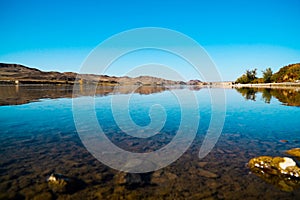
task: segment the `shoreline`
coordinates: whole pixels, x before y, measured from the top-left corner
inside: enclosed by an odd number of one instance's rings
[[[227,81],[225,82],[211,82],[199,84],[192,85],[188,84],[160,84],[155,82],[153,83],[143,83],[145,84],[140,83],[139,86],[153,86],[151,87],[164,86],[168,87],[173,86],[184,86],[206,88],[256,88],[279,89],[296,89],[300,88],[300,82],[294,82],[272,83],[264,83],[242,84],[235,84],[231,82]],[[20,79],[22,80],[0,80],[0,85],[71,85],[71,86],[75,84],[86,85],[93,85],[95,84],[99,86],[126,86],[137,85],[135,84],[122,82],[124,83],[114,83],[106,81],[94,82],[93,81],[89,82],[72,81],[54,80],[36,80],[32,79],[28,80]]]
[[[235,88],[259,88],[276,89],[291,89],[295,88],[296,89],[300,88],[300,83],[290,82],[286,82],[282,83],[269,83],[253,84],[233,84],[232,87]]]

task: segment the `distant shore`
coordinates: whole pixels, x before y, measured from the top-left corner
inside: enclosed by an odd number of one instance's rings
[[[262,88],[279,89],[285,89],[296,88],[300,88],[300,82],[284,82],[282,83],[268,83],[252,84],[233,84],[232,87],[235,88],[241,88],[245,87],[250,88]]]
[[[0,84],[3,85],[17,85],[15,86],[31,84],[36,85],[72,85],[76,84],[85,85],[110,86],[155,86],[153,87],[162,86],[190,86],[202,88],[241,88],[245,87],[250,88],[266,88],[283,89],[300,88],[300,83],[298,79],[294,82],[270,83],[241,84],[237,84],[231,81],[215,82],[204,82],[196,79],[187,81],[170,80],[162,78],[149,76],[130,77],[126,76],[118,77],[114,76],[90,74],[78,74],[74,72],[57,72],[53,71],[47,72],[17,64],[0,63]],[[298,67],[298,64],[296,64],[292,66]]]
[[[183,85],[190,86],[194,86],[208,88],[206,87],[221,88],[259,88],[280,89],[284,89],[299,88],[300,90],[300,82],[295,82],[273,83],[269,83],[241,84],[235,84],[232,82],[226,81],[228,82],[207,82],[209,83],[202,82],[194,85],[186,84],[179,83],[163,84],[155,82],[149,82],[146,84],[139,83],[141,84],[138,85],[143,86],[185,86]],[[7,85],[5,84],[14,85],[25,85],[29,84],[38,85],[73,85],[76,83],[85,85],[96,84],[99,86],[126,86],[135,85],[137,84],[131,82],[127,83],[121,83],[105,81],[93,82],[89,82],[81,83],[77,81],[73,81],[53,80],[17,80],[19,81],[13,80],[0,80],[0,85]]]

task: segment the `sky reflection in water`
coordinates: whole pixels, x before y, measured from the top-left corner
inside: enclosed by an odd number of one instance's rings
[[[187,88],[181,90],[193,89],[199,102],[200,120],[197,136],[190,148],[179,160],[167,167],[151,174],[151,182],[157,186],[143,186],[135,188],[137,197],[154,197],[168,191],[166,198],[172,199],[171,194],[179,194],[178,198],[185,198],[179,187],[184,187],[188,195],[195,198],[205,192],[212,197],[225,198],[250,196],[257,197],[288,198],[295,199],[300,194],[298,190],[289,193],[285,193],[249,173],[245,165],[252,157],[263,155],[278,156],[285,156],[284,150],[300,146],[300,123],[299,92],[295,90],[284,90],[226,89],[227,103],[226,119],[220,139],[210,154],[202,160],[198,158],[197,154],[207,130],[211,115],[209,89]],[[82,194],[94,196],[97,189],[111,199],[113,195],[128,197],[133,191],[124,187],[121,195],[112,188],[121,187],[115,177],[119,176],[117,172],[108,168],[92,157],[83,147],[76,132],[72,114],[72,88],[64,86],[49,86],[47,93],[35,86],[19,86],[18,90],[15,86],[1,86],[0,101],[3,106],[0,107],[0,143],[1,148],[0,171],[1,192],[4,196],[9,193],[15,197],[19,195],[26,197],[31,197],[32,193],[41,193],[49,191],[45,179],[53,171],[79,178],[87,183],[87,187],[70,195],[76,199]],[[108,137],[119,147],[132,152],[150,152],[161,148],[171,141],[179,126],[180,112],[180,106],[168,88],[157,87],[153,88],[148,87],[137,90],[130,101],[130,115],[137,125],[145,126],[150,122],[149,109],[152,104],[162,104],[167,115],[167,119],[162,130],[157,134],[149,138],[139,139],[124,134],[118,127],[113,118],[110,105],[113,92],[112,88],[99,88],[96,99],[96,109],[99,122]],[[216,175],[211,178],[200,170],[206,170]],[[170,179],[170,173],[177,177],[175,182]],[[85,95],[91,95],[87,90],[83,90]],[[288,140],[283,144],[279,140]],[[104,188],[111,191],[105,193]],[[259,186],[251,189],[252,185]],[[230,192],[229,187],[235,188]],[[102,178],[95,178],[100,174]],[[160,178],[156,179],[159,173]]]

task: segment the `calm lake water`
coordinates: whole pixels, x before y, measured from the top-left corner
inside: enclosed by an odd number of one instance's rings
[[[300,146],[300,91],[295,89],[284,90],[250,89],[225,89],[226,97],[226,117],[222,133],[217,143],[210,153],[203,160],[198,157],[199,150],[207,131],[211,117],[211,109],[210,90],[223,90],[216,88],[175,88],[171,89],[163,87],[143,87],[136,90],[129,101],[130,115],[137,125],[144,126],[150,123],[149,110],[153,104],[160,104],[164,107],[167,118],[165,123],[159,134],[147,139],[135,138],[124,134],[115,122],[111,107],[111,100],[114,96],[127,95],[131,88],[123,87],[116,93],[112,87],[97,88],[95,99],[95,110],[100,125],[113,143],[126,150],[134,152],[149,152],[159,149],[171,141],[179,127],[181,111],[187,104],[179,104],[171,91],[193,91],[199,104],[200,122],[196,137],[192,144],[180,158],[169,166],[154,172],[142,174],[127,174],[110,168],[95,159],[86,149],[82,143],[75,127],[72,111],[72,86],[0,86],[0,150],[1,154],[0,163],[0,199],[300,199],[300,188],[287,192],[280,189],[280,183],[269,183],[251,173],[245,164],[253,157],[264,155],[275,156],[287,156],[283,151]],[[51,173],[57,173],[80,180],[81,185],[74,190],[62,193],[53,191],[48,185],[47,180]],[[87,88],[81,88],[82,99],[94,94]],[[87,108],[83,106],[82,111]]]

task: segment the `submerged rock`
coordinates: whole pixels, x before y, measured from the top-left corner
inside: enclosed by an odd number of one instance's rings
[[[49,187],[55,192],[65,192],[67,184],[68,184],[69,180],[61,175],[59,174],[51,174],[49,178],[47,179]]]
[[[122,185],[126,187],[126,188],[130,188],[133,189],[138,187],[142,187],[150,184],[151,174],[152,173],[131,173],[121,172],[117,174],[116,174],[115,178],[117,186],[118,185]]]
[[[280,188],[281,190],[286,191],[292,191],[296,188],[300,188],[300,169],[296,164],[296,163],[293,159],[286,157],[275,157],[265,156],[261,156],[259,157],[253,158],[249,161],[248,166],[252,172],[261,178],[265,181],[274,185]]]
[[[201,169],[199,169],[199,175],[207,178],[218,178],[218,175],[214,173],[207,170]]]
[[[279,140],[279,142],[284,143],[288,143],[288,140],[281,139],[283,140]]]
[[[275,157],[265,156],[261,156],[259,157],[253,158],[249,161],[248,166],[251,170],[256,171],[262,171],[260,172],[276,175],[282,175],[291,177],[296,178],[300,178],[300,168],[298,167],[293,159],[286,157]]]
[[[157,171],[156,171],[152,174],[151,179],[151,184],[158,185],[165,185],[167,183],[175,181],[178,177],[177,175],[173,173],[166,170],[159,170]]]
[[[34,196],[33,200],[50,200],[55,199],[53,195],[54,194],[52,194],[49,192],[45,192],[38,194]]]
[[[73,193],[85,187],[85,183],[82,181],[78,179],[68,177],[60,174],[56,174],[52,173],[47,179],[49,188],[54,192],[57,193]]]
[[[298,158],[299,160],[300,158],[300,148],[295,148],[291,149],[287,151],[285,152],[290,155]]]

